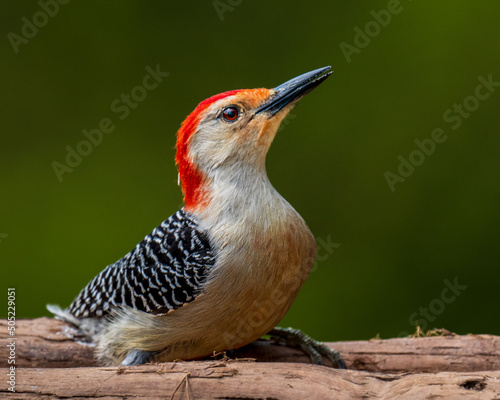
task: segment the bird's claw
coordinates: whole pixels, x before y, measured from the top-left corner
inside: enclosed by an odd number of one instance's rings
[[[322,343],[311,338],[298,329],[288,328],[282,328],[276,327],[268,333],[274,340],[284,342],[290,346],[299,347],[310,356],[312,363],[319,365],[323,365],[322,356],[324,356],[332,362],[333,366],[341,369],[345,369],[345,363],[340,355],[336,350],[329,347]]]
[[[120,365],[123,366],[134,366],[144,364],[151,362],[154,353],[149,351],[137,350],[138,349],[130,351]]]

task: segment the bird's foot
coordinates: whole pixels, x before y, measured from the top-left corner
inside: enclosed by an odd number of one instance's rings
[[[311,338],[298,329],[288,328],[282,328],[276,327],[268,333],[275,341],[283,342],[292,347],[299,347],[310,356],[312,363],[319,365],[323,365],[322,356],[327,357],[332,362],[333,366],[341,369],[345,369],[345,363],[340,355],[336,350],[329,347],[322,343]]]
[[[138,365],[145,364],[152,361],[153,352],[140,350],[131,350],[127,355],[120,365],[123,366],[133,366]]]

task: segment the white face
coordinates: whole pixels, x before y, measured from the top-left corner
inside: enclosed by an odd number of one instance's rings
[[[243,92],[220,100],[212,105],[205,111],[199,124],[196,133],[192,136],[189,151],[190,158],[194,163],[207,177],[212,178],[219,174],[237,174],[239,170],[259,172],[265,171],[265,157],[282,120],[291,109],[292,105],[285,107],[272,117],[266,113],[255,113],[256,108],[273,93],[266,89],[255,89],[255,91],[266,91],[262,93],[251,93],[253,96],[245,96]]]

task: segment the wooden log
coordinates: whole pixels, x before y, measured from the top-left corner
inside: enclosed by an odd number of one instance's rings
[[[500,370],[500,337],[491,335],[470,335],[462,336],[450,334],[446,336],[341,342],[326,343],[338,350],[346,362],[348,368],[365,371],[390,373],[409,372],[435,372],[444,371],[467,372],[491,370]],[[18,320],[16,324],[17,345],[16,350],[16,366],[23,367],[56,368],[97,366],[93,354],[93,347],[74,340],[76,331],[64,323],[45,317],[31,320]],[[230,354],[230,358],[253,358],[260,362],[289,362],[310,363],[309,358],[301,350],[284,346],[267,341],[257,341]],[[0,320],[0,359],[4,359],[7,352],[6,342],[8,338],[6,320]]]
[[[48,399],[150,399],[312,399],[380,399],[389,400],[448,399],[459,400],[498,399],[500,394],[500,371],[456,373],[450,372],[415,374],[387,374],[350,370],[336,370],[331,368],[299,363],[268,363],[225,361],[194,361],[121,368],[24,368],[20,369],[15,393],[2,393],[0,396],[13,400]]]
[[[75,342],[75,331],[64,323],[48,318],[41,318],[33,320],[17,320],[15,333],[16,383],[14,394],[6,389],[7,368],[0,369],[3,379],[0,388],[0,398],[17,399],[120,399],[124,398],[145,399],[330,399],[437,399],[500,399],[500,337],[489,335],[446,336],[328,343],[341,351],[349,370],[338,370],[323,366],[311,365],[309,359],[299,350],[265,341],[258,341],[222,359],[215,360],[150,364],[142,366],[113,368],[96,366],[91,345]],[[6,361],[10,351],[7,345],[12,338],[8,335],[6,320],[0,320],[0,359]],[[8,366],[2,361],[1,366]]]

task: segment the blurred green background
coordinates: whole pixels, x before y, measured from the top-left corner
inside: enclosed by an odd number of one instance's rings
[[[303,216],[320,243],[320,259],[282,325],[292,325],[322,340],[368,339],[378,334],[385,338],[414,332],[417,320],[425,328],[442,327],[455,332],[500,334],[500,299],[499,122],[500,90],[493,83],[479,89],[480,101],[474,96],[481,77],[500,83],[500,3],[489,1],[414,1],[330,2],[225,0],[197,2],[109,1],[68,2],[52,8],[50,17],[39,2],[6,0],[1,3],[1,156],[0,261],[3,287],[17,288],[17,317],[47,316],[46,302],[67,306],[92,277],[132,249],[145,235],[179,208],[182,201],[174,160],[175,133],[183,119],[202,99],[229,89],[272,87],[309,70],[331,64],[335,73],[328,81],[298,104],[280,131],[268,156],[267,171],[275,187]],[[66,145],[75,149],[84,137],[81,130],[98,128],[101,119],[110,117],[115,127],[71,172],[64,173],[60,183],[51,163],[65,163]],[[170,74],[122,119],[124,112],[113,111],[110,104],[142,83],[147,67],[157,68]],[[398,174],[399,156],[406,160],[437,127],[443,130],[447,139],[423,160],[413,153],[414,171],[390,188],[384,173]],[[458,123],[459,106],[465,101],[471,112]],[[6,316],[7,293],[0,314]],[[455,292],[444,289],[458,282]],[[449,108],[451,121],[442,118]]]

